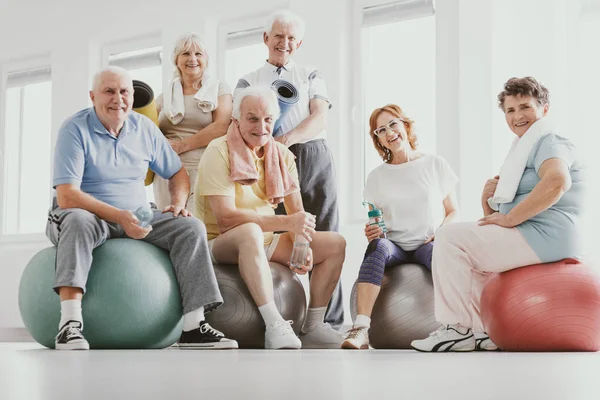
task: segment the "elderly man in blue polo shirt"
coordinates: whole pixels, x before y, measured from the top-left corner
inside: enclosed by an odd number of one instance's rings
[[[55,344],[58,350],[87,350],[90,346],[82,334],[83,326],[81,303],[92,262],[92,250],[109,239],[124,237],[145,241],[169,251],[180,289],[184,316],[184,329],[179,341],[180,348],[237,348],[237,342],[228,339],[204,320],[204,313],[212,310],[222,304],[223,300],[219,291],[207,245],[205,225],[184,208],[189,192],[189,180],[179,158],[153,122],[146,117],[132,112],[133,96],[132,80],[123,68],[109,67],[96,74],[90,96],[94,107],[80,111],[66,121],[59,130],[54,159],[53,183],[56,193],[48,219],[47,236],[58,247],[54,288],[61,300],[61,318]],[[171,204],[160,211],[154,205],[151,226],[142,227],[132,210],[148,204],[145,196],[144,179],[148,167],[170,182]]]
[[[292,57],[301,45],[305,29],[305,23],[299,16],[289,11],[282,10],[275,12],[268,17],[264,29],[263,38],[269,52],[269,57],[264,66],[244,76],[238,81],[234,94],[234,99],[243,88],[254,85],[271,86],[275,80],[284,80],[294,85],[298,92],[299,99],[279,121],[282,134],[274,138],[286,145],[296,157],[302,201],[305,210],[316,216],[316,231],[339,231],[339,223],[337,196],[337,188],[332,154],[325,141],[328,110],[331,106],[329,101],[325,82],[316,68],[296,65]],[[325,315],[324,320],[338,329],[343,324],[344,316],[341,284],[338,283],[327,308],[316,311]],[[283,207],[278,207],[278,213],[284,213]]]

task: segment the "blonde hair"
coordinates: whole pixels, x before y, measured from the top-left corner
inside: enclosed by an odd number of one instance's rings
[[[193,32],[189,32],[179,37],[176,42],[174,47],[172,57],[172,61],[175,66],[174,75],[175,78],[181,78],[181,72],[177,65],[177,57],[186,51],[192,51],[196,47],[203,51],[206,56],[207,64],[205,69],[202,75],[198,80],[194,82],[193,86],[195,89],[199,89],[202,80],[202,76],[206,73],[206,69],[208,69],[209,61],[209,57],[202,40],[201,36],[198,34]]]

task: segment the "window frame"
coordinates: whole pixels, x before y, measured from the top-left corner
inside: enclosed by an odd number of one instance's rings
[[[345,193],[348,199],[362,199],[364,187],[368,173],[366,169],[366,146],[372,146],[366,133],[368,126],[368,118],[366,114],[365,98],[366,88],[364,73],[363,42],[363,28],[394,23],[423,17],[429,15],[435,15],[435,7],[434,0],[354,0],[351,18],[352,33],[351,42],[361,44],[354,47],[352,54],[352,79],[355,84],[350,91],[351,98],[355,99],[350,116],[352,127],[352,140],[349,147],[348,170]],[[352,201],[348,206],[346,219],[350,224],[363,222],[366,214],[365,210],[361,205],[361,201]],[[377,17],[370,18],[367,13],[375,14]],[[360,185],[356,184],[356,177],[360,177]],[[424,13],[429,10],[429,14]]]
[[[152,62],[147,62],[153,58],[152,53],[126,58],[124,60],[131,60],[147,58],[146,63],[132,68],[122,67],[129,71],[138,69],[156,67],[161,66],[161,74],[162,88],[165,88],[167,84],[165,62],[165,48],[163,44],[161,34],[157,32],[144,36],[136,37],[116,42],[107,43],[101,46],[101,69],[115,64],[110,64],[110,57],[118,54],[160,47],[158,58],[158,63]],[[154,93],[156,97],[160,93]],[[117,62],[116,66],[121,66]]]
[[[238,18],[231,20],[224,20],[220,22],[217,28],[217,73],[221,81],[225,81],[226,67],[226,55],[227,51],[244,46],[262,42],[262,38],[264,26],[264,16],[256,16],[247,17],[242,19]],[[234,90],[235,86],[230,89]]]
[[[110,58],[112,55],[147,49],[157,47],[161,47],[164,53],[164,49],[160,33],[156,33],[145,36],[132,38],[116,42],[106,43],[101,48],[101,65],[103,69],[110,65]],[[164,54],[163,55],[159,65],[163,66]],[[149,64],[148,67],[155,66]]]
[[[6,143],[6,117],[5,113],[6,97],[6,92],[9,88],[8,79],[9,75],[16,73],[25,72],[29,70],[49,69],[50,75],[48,80],[44,80],[34,83],[45,82],[52,82],[52,56],[48,53],[38,55],[22,59],[8,60],[0,64],[0,102],[3,106],[0,109],[0,174],[3,178],[0,187],[0,244],[9,243],[25,243],[46,242],[45,232],[27,233],[6,233],[6,220],[5,216],[9,212],[7,198],[6,194],[8,191],[7,185],[9,180],[6,179],[8,171],[6,157],[4,156],[7,152]],[[19,161],[23,151],[22,132],[19,133]],[[19,174],[18,191],[21,192],[21,170],[19,167]],[[51,129],[50,134],[50,144],[54,143],[54,134]],[[48,189],[51,194],[53,189],[50,184]],[[22,106],[21,108],[20,120],[23,118]],[[21,104],[24,100],[21,96]],[[53,152],[51,147],[48,151]],[[52,114],[50,124],[52,125]]]

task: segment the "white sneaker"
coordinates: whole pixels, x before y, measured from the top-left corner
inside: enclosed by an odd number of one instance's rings
[[[476,343],[475,350],[478,351],[495,351],[499,350],[498,346],[490,339],[487,333],[483,332],[475,332],[474,334]]]
[[[271,323],[266,327],[265,338],[265,349],[301,349],[302,343],[291,327],[293,321],[279,321]]]
[[[330,323],[320,323],[308,332],[301,332],[300,339],[302,342],[302,347],[308,349],[339,349],[344,339],[343,335],[331,327]]]
[[[358,327],[354,327],[347,332],[347,335],[341,347],[344,349],[369,349],[369,339],[368,332],[369,328],[365,326],[360,326]]]
[[[415,340],[411,342],[411,346],[416,350],[424,352],[463,352],[475,350],[475,338],[471,329],[463,327],[459,325],[446,325],[431,333],[428,338],[420,340]]]

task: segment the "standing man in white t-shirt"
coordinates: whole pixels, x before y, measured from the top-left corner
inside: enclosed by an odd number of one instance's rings
[[[305,29],[305,23],[299,16],[288,11],[278,11],[270,15],[265,26],[263,37],[269,51],[269,57],[264,66],[246,75],[238,81],[233,98],[244,88],[255,85],[270,86],[277,80],[284,80],[295,86],[299,95],[299,100],[280,121],[282,135],[274,138],[288,147],[295,155],[303,204],[306,211],[316,216],[316,231],[328,231],[337,232],[339,228],[339,221],[337,199],[337,187],[332,154],[325,141],[328,111],[331,106],[328,97],[325,82],[316,68],[297,66],[291,57],[301,45]],[[339,282],[327,308],[319,311],[324,313],[326,322],[337,328],[341,327],[344,320],[342,292]]]

